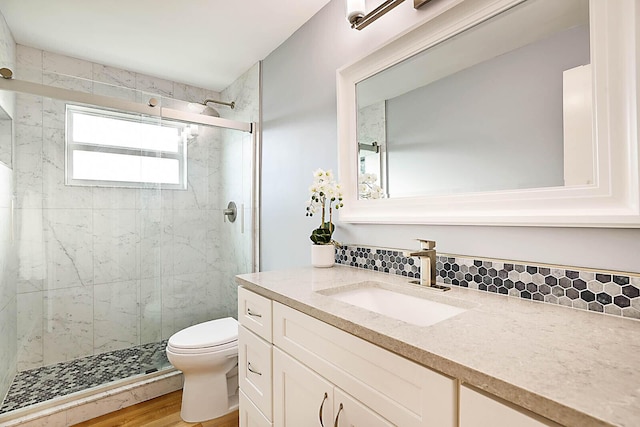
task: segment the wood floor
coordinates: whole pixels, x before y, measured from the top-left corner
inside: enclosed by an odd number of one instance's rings
[[[148,427],[239,427],[238,415],[237,411],[216,419],[200,423],[188,423],[181,420],[180,413],[182,391],[180,390],[175,392],[110,413],[88,421],[76,425],[73,427],[139,427],[143,426]]]

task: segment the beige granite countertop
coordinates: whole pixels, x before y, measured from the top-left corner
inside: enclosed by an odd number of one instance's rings
[[[456,287],[445,293],[437,292],[408,284],[408,278],[339,265],[333,268],[323,269],[309,267],[296,269],[238,275],[237,282],[248,289],[298,310],[405,357],[521,406],[566,426],[586,427],[591,426],[640,426],[640,321],[615,317],[468,289]],[[465,312],[431,326],[421,327],[383,316],[331,298],[330,289],[367,281],[381,282],[410,294],[424,295],[426,298],[470,308]]]

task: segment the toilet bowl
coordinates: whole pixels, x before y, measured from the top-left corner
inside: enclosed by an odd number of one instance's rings
[[[236,320],[232,318],[224,318],[198,324],[179,331],[170,337],[166,349],[167,357],[174,367],[182,372],[184,377],[181,417],[185,422],[201,422],[222,416],[238,408],[238,381],[237,377],[238,347],[237,337],[238,331],[238,325]]]

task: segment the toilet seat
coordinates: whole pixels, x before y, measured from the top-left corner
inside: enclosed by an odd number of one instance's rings
[[[238,343],[239,341],[235,340],[228,343],[225,343],[220,345],[204,347],[196,348],[187,348],[175,347],[167,343],[167,350],[175,354],[200,354],[222,352],[231,349],[235,349],[237,353]]]
[[[171,336],[166,347],[173,353],[188,354],[197,354],[223,351],[233,348],[237,348],[238,324],[235,319],[229,317],[210,321],[191,326],[178,332]]]

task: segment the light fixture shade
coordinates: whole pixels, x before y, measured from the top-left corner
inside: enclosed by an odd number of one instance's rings
[[[362,18],[365,14],[365,0],[346,0],[346,18],[352,25],[357,18]]]

